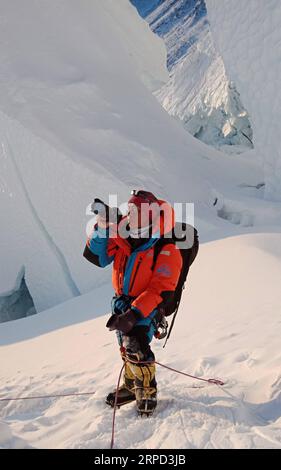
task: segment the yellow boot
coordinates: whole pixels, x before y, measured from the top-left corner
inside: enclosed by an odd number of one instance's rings
[[[130,368],[126,362],[125,366],[123,378],[123,384],[119,387],[116,405],[119,407],[126,404],[136,400],[135,389],[135,378]],[[112,407],[114,407],[116,394],[116,389],[107,395],[106,399],[106,403]]]
[[[146,364],[139,362],[136,364],[128,361],[128,367],[134,376],[135,380],[135,392],[137,408],[139,414],[148,416],[152,414],[155,409],[157,405],[157,385],[155,377],[155,363]],[[130,358],[134,360],[133,355],[130,355]]]

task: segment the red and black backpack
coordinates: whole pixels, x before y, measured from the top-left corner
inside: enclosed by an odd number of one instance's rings
[[[177,244],[181,254],[183,263],[181,271],[175,291],[164,299],[160,305],[165,316],[170,316],[178,309],[189,269],[196,257],[199,249],[198,231],[192,226],[182,222],[176,222],[175,226],[171,232],[163,238],[162,236],[155,245],[154,252],[153,268],[154,268],[157,258],[163,247],[168,244]]]

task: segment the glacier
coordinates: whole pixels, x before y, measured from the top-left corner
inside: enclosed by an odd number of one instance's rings
[[[167,48],[167,65],[169,72],[169,80],[154,93],[157,98],[170,115],[179,120],[187,131],[204,142],[228,153],[241,153],[253,147],[253,135],[249,115],[242,103],[239,93],[235,84],[226,73],[223,61],[216,49],[210,28],[206,7],[204,0],[164,0],[152,2],[147,2],[140,0],[131,0],[132,4],[137,8],[139,13],[149,24],[153,32],[162,38]]]
[[[1,236],[0,295],[13,290],[21,266],[25,266],[25,282],[34,303],[35,310],[39,312],[107,283],[110,277],[110,268],[101,273],[94,271],[81,257],[88,223],[91,217],[86,209],[95,196],[107,200],[109,192],[118,195],[120,201],[126,201],[132,188],[149,187],[161,197],[179,201],[196,202],[199,219],[200,206],[204,214],[219,192],[222,205],[226,186],[230,189],[244,182],[245,165],[249,168],[247,182],[254,185],[261,180],[259,167],[252,161],[229,158],[227,162],[214,150],[193,138],[173,120],[151,93],[169,79],[166,67],[166,50],[163,41],[152,32],[148,24],[140,18],[135,8],[125,0],[119,6],[110,0],[103,2],[84,0],[79,5],[73,0],[60,2],[60,9],[46,2],[42,5],[32,0],[25,3],[17,0],[3,9],[3,26],[0,32],[0,125],[0,182]],[[209,225],[211,231],[217,222],[217,215],[214,211],[214,223]],[[66,15],[68,20],[61,30]],[[45,21],[46,14],[50,21]]]
[[[217,48],[223,59],[227,72],[235,82],[241,94],[241,98],[250,115],[254,133],[257,155],[263,165],[265,177],[265,197],[272,200],[281,201],[281,153],[279,125],[281,116],[281,94],[279,82],[281,71],[280,51],[281,37],[280,23],[281,17],[281,4],[279,0],[270,0],[266,2],[251,0],[245,2],[241,0],[226,0],[222,2],[215,0],[207,0],[208,17]]]

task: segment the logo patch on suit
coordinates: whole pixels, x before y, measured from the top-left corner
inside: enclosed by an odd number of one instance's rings
[[[162,250],[160,253],[160,254],[170,256],[170,251]]]
[[[161,274],[166,277],[170,277],[171,275],[171,271],[170,267],[166,264],[163,264],[158,267],[156,272],[160,274]]]

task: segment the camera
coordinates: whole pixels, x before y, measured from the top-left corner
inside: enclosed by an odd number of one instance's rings
[[[117,207],[112,208],[106,204],[100,199],[96,197],[91,205],[91,211],[96,215],[98,215],[107,222],[119,223],[122,217],[122,214]]]

